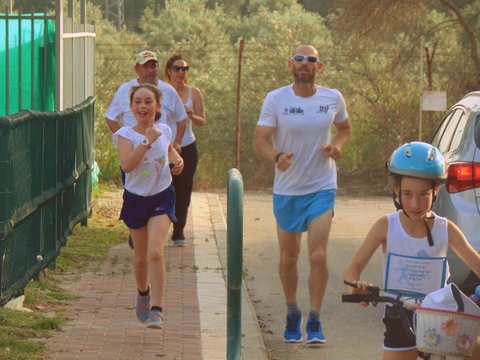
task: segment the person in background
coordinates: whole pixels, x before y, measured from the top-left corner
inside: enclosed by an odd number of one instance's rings
[[[121,167],[125,174],[123,201],[120,217],[129,229],[135,244],[134,268],[138,292],[137,296],[136,313],[138,320],[147,324],[151,328],[162,328],[164,320],[163,312],[166,277],[164,254],[164,244],[167,239],[171,223],[175,220],[174,209],[175,197],[171,173],[178,174],[183,170],[183,160],[173,146],[171,130],[167,125],[154,121],[161,108],[161,93],[158,88],[150,84],[143,84],[131,87],[130,100],[132,113],[136,119],[134,126],[123,126],[111,136],[117,146]]]
[[[408,304],[408,298],[412,296],[402,279],[405,273],[416,272],[429,261],[432,273],[439,276],[426,275],[416,280],[414,288],[418,293],[427,294],[445,286],[449,276],[449,268],[445,258],[450,247],[479,278],[480,276],[480,256],[469,243],[460,229],[451,221],[432,212],[431,207],[440,186],[447,177],[446,166],[444,158],[438,149],[429,144],[421,142],[410,142],[402,145],[393,152],[386,166],[388,172],[392,179],[393,197],[397,211],[379,218],[372,227],[344,271],[344,279],[357,284],[358,288],[348,287],[348,293],[366,293],[365,288],[372,284],[361,279],[361,274],[377,249],[381,249],[384,257],[383,265],[384,287],[394,288],[397,291],[390,293],[395,297],[400,294],[404,302]],[[417,360],[416,340],[410,338],[402,325],[401,319],[390,311],[390,306],[386,305],[383,321],[385,325],[383,348],[383,360]],[[413,310],[409,310],[410,322],[413,318]],[[478,348],[473,354],[478,355]],[[393,283],[391,287],[386,284]],[[407,257],[408,261],[403,261]]]
[[[137,123],[130,106],[129,94],[132,87],[147,83],[158,87],[162,94],[162,110],[159,118],[155,120],[165,124],[169,123],[173,125],[174,130],[173,145],[178,152],[182,152],[180,144],[185,131],[187,114],[180,98],[174,88],[166,82],[158,79],[158,58],[155,52],[149,50],[145,50],[137,53],[134,67],[138,77],[123,84],[119,87],[106,112],[106,120],[110,130],[114,133],[119,130],[121,126],[133,126]],[[134,245],[131,236],[128,240],[129,245],[132,249]],[[124,181],[124,174],[122,171],[122,181]]]
[[[339,159],[343,147],[351,137],[351,128],[343,96],[338,90],[315,85],[316,76],[323,68],[317,49],[311,45],[304,44],[297,46],[287,64],[293,75],[293,83],[270,92],[265,98],[254,135],[254,148],[262,158],[276,165],[273,192],[273,207],[276,220],[280,252],[279,272],[287,307],[286,327],[284,333],[284,342],[301,342],[303,337],[301,329],[302,315],[296,297],[298,278],[298,269],[297,264],[300,252],[302,232],[307,232],[308,253],[310,268],[309,280],[310,310],[306,326],[307,344],[325,343],[326,339],[320,323],[320,311],[328,279],[327,246],[332,221],[337,185],[335,160]],[[332,138],[331,127],[336,130]]]
[[[177,54],[170,57],[166,63],[164,73],[164,79],[175,88],[184,105],[187,115],[185,132],[181,142],[181,155],[184,161],[184,171],[179,175],[173,176],[173,183],[175,190],[176,197],[175,214],[177,218],[177,222],[173,226],[173,230],[172,239],[175,246],[186,246],[184,231],[193,188],[193,183],[198,161],[198,156],[196,140],[192,125],[200,126],[204,126],[206,122],[204,107],[203,95],[199,89],[188,84],[188,76],[189,66],[187,60],[181,55]],[[168,123],[173,127],[175,123]]]

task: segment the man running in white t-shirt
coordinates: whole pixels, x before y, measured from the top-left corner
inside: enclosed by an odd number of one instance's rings
[[[280,249],[279,273],[287,305],[287,321],[284,337],[285,342],[301,342],[303,338],[301,329],[302,317],[296,296],[298,277],[297,263],[300,252],[302,232],[308,232],[308,248],[310,271],[308,283],[310,295],[310,311],[306,326],[307,344],[321,344],[326,342],[320,321],[320,310],[328,279],[327,254],[327,245],[332,220],[336,194],[337,181],[335,160],[340,157],[341,149],[351,137],[351,128],[343,97],[338,90],[326,88],[315,84],[316,76],[323,68],[316,48],[310,45],[302,44],[296,48],[287,64],[293,75],[293,84],[271,91],[265,98],[255,132],[254,141],[255,151],[263,158],[275,164],[275,174],[273,190],[273,205]],[[335,130],[335,136],[331,137],[332,124]]]

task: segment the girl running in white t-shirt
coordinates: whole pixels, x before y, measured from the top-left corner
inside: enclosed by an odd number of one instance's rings
[[[151,328],[161,328],[164,320],[163,310],[166,275],[163,248],[172,222],[176,221],[174,212],[175,206],[175,193],[171,184],[173,175],[181,173],[183,169],[183,160],[172,145],[172,133],[167,125],[154,122],[161,109],[161,91],[147,83],[132,88],[130,95],[130,107],[137,121],[136,125],[121,127],[113,136],[113,141],[117,145],[121,167],[126,174],[122,207],[120,217],[128,227],[135,244],[135,254],[134,263],[136,282],[138,290],[136,312],[137,318]]]

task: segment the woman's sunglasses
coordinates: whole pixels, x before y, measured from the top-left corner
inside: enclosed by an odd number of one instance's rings
[[[320,61],[319,60],[317,57],[313,56],[309,56],[301,54],[296,54],[292,56],[292,60],[299,63],[306,61],[311,64],[316,64]]]
[[[173,65],[172,68],[175,72],[179,72],[181,70],[185,72],[188,72],[189,68],[189,66],[183,66]]]

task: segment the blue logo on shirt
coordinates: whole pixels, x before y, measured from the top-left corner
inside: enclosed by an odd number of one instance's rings
[[[320,105],[318,111],[317,109],[317,113],[323,113],[327,114],[329,109],[329,108],[328,104],[327,106],[324,106]]]
[[[300,107],[291,106],[290,108],[284,108],[283,114],[284,113],[285,115],[289,114],[294,115],[304,115],[304,110]]]

